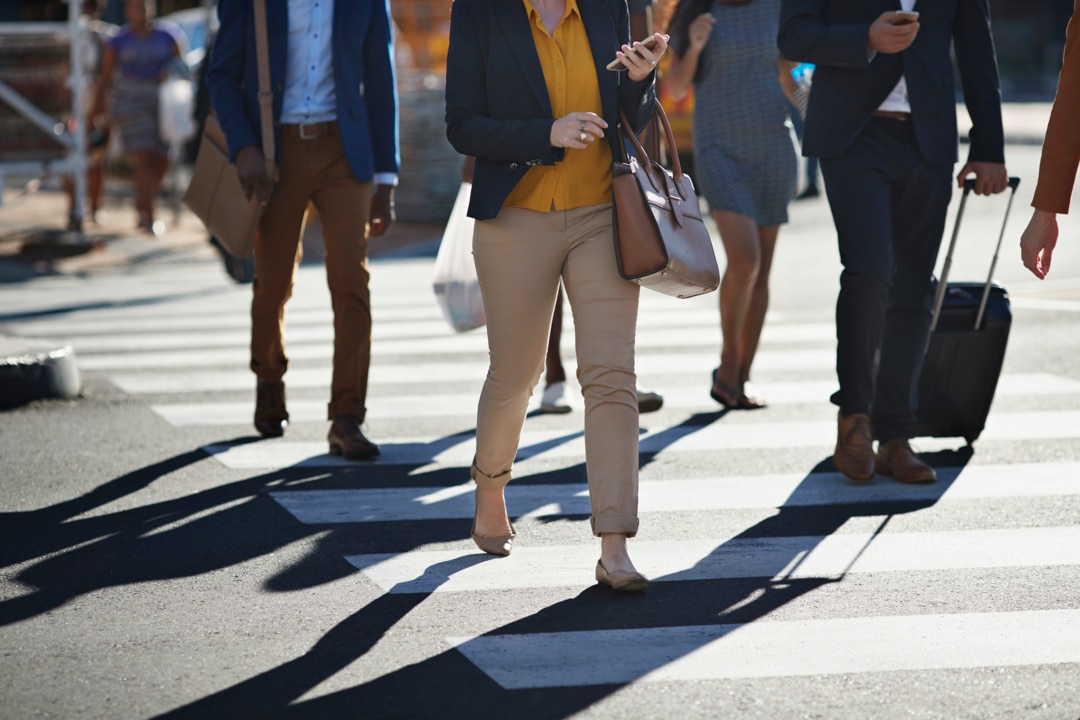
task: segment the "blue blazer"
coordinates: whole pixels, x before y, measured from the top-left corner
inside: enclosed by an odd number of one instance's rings
[[[532,165],[553,165],[563,159],[564,149],[550,146],[550,129],[555,120],[524,4],[521,0],[454,0],[452,10],[446,80],[446,111],[447,137],[457,152],[477,157],[468,215],[479,220],[495,218],[508,195]],[[636,133],[644,129],[651,117],[655,95],[655,73],[642,82],[631,82],[625,72],[611,72],[604,67],[629,38],[629,17],[625,0],[577,0],[592,52],[600,88],[603,118],[609,124],[605,132],[615,158],[615,133],[621,107]]]
[[[842,154],[860,133],[903,74],[906,79],[916,139],[922,155],[930,164],[952,164],[957,158],[956,95],[950,47],[954,47],[964,98],[973,123],[970,139],[969,161],[1004,162],[1004,146],[999,79],[987,0],[917,0],[914,9],[920,13],[920,29],[914,43],[901,54],[879,54],[868,60],[867,41],[870,24],[883,12],[899,9],[898,0],[782,0],[778,45],[782,55],[790,60],[815,64],[802,148],[806,156],[828,158]]]
[[[338,124],[346,155],[355,176],[361,182],[371,181],[375,172],[397,173],[399,168],[398,105],[394,66],[394,51],[389,12],[389,0],[336,0],[334,7],[332,46]],[[261,124],[257,99],[258,81],[252,0],[221,0],[218,4],[220,28],[214,43],[207,77],[212,105],[228,141],[230,156],[234,158],[238,150],[249,145],[261,146]],[[286,0],[266,0],[268,48],[276,141],[276,147],[280,147],[280,126],[287,59],[288,13]]]

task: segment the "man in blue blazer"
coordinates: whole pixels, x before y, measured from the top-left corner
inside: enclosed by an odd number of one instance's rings
[[[284,309],[291,292],[309,202],[318,210],[325,246],[325,261],[334,314],[334,360],[328,419],[333,420],[328,438],[330,452],[352,459],[373,459],[380,450],[362,434],[370,357],[371,320],[367,250],[368,236],[382,234],[392,220],[399,159],[394,51],[388,0],[265,0],[277,177],[269,177],[263,160],[253,0],[220,0],[218,7],[220,26],[207,73],[211,100],[245,191],[267,203],[254,241],[255,279],[253,284],[251,366],[257,377],[255,427],[264,436],[282,436],[288,421],[283,379],[287,366],[283,337]]]
[[[974,175],[977,194],[997,193],[1007,188],[998,72],[986,0],[782,0],[779,48],[784,58],[816,64],[803,139],[803,154],[818,157],[837,231],[843,269],[837,307],[837,371],[840,388],[831,398],[839,408],[838,438],[834,459],[837,469],[855,481],[869,481],[877,471],[908,483],[934,482],[935,471],[912,452],[908,441],[915,429],[917,382],[929,336],[932,277],[952,189],[952,168],[957,158],[957,129],[951,49],[955,51],[964,98],[973,123],[968,160],[956,180]],[[875,433],[880,443],[876,455],[871,441]]]

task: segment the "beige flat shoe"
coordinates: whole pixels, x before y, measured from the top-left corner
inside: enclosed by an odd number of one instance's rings
[[[649,581],[645,576],[636,572],[609,572],[598,559],[595,574],[596,580],[599,584],[607,586],[618,592],[642,592],[648,587]]]

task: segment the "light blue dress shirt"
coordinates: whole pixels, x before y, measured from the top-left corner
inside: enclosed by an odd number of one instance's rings
[[[288,0],[288,50],[281,122],[287,124],[316,123],[335,120],[337,115],[331,40],[334,0]]]
[[[336,96],[331,41],[333,29],[334,0],[288,0],[288,51],[282,109],[280,122],[284,124],[309,124],[337,120]],[[396,173],[376,173],[373,180],[376,184],[398,185]]]

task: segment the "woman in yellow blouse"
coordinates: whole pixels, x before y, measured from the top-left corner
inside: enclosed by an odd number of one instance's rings
[[[514,537],[504,498],[528,405],[543,368],[551,318],[561,279],[574,314],[579,378],[585,402],[585,438],[593,533],[602,539],[596,580],[617,590],[640,591],[649,583],[630,562],[626,540],[637,533],[638,417],[633,353],[639,289],[619,276],[614,255],[611,200],[612,145],[621,108],[637,132],[646,126],[654,103],[655,64],[666,48],[666,38],[659,34],[652,50],[630,41],[626,0],[455,0],[452,11],[446,85],[447,137],[458,152],[476,157],[469,216],[475,218],[474,255],[486,312],[490,365],[478,407],[476,456],[471,471],[477,486],[472,538],[481,550],[496,555],[509,555]],[[604,65],[619,56],[627,70],[612,73]]]

